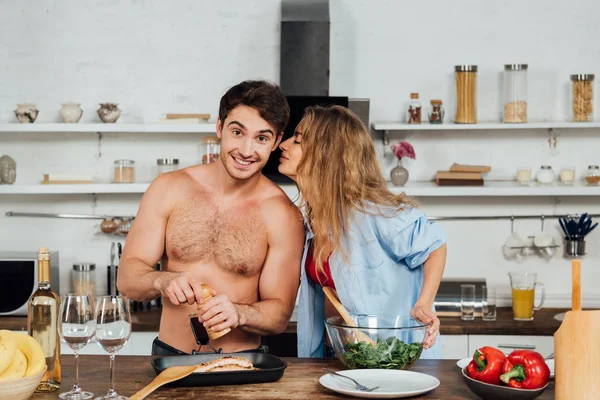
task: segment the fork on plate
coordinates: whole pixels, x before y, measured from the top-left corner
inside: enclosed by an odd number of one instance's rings
[[[340,377],[347,379],[351,381],[355,384],[355,388],[360,391],[369,392],[374,391],[374,390],[379,388],[378,386],[371,388],[369,388],[361,384],[355,380],[347,376],[338,373],[329,369],[325,368],[324,367],[324,371],[335,376]]]

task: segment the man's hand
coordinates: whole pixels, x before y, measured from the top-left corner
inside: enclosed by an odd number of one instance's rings
[[[436,343],[436,341],[439,331],[440,321],[436,314],[432,311],[432,307],[420,303],[416,303],[410,313],[411,317],[426,324],[431,324],[427,331],[423,346],[426,350],[431,347]]]
[[[199,321],[204,324],[204,327],[208,330],[219,332],[227,328],[237,328],[240,324],[240,315],[237,305],[230,301],[228,297],[224,295],[218,295],[211,298],[199,307],[197,313]]]
[[[197,279],[191,272],[167,272],[155,281],[155,289],[159,290],[163,297],[168,297],[171,302],[175,305],[178,305],[186,303],[191,305],[195,303],[200,304],[203,299],[201,283]]]

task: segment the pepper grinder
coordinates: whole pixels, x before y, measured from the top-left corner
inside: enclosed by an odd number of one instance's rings
[[[207,329],[208,334],[211,340],[215,340],[225,335],[231,331],[230,327],[223,330],[218,332],[217,332]],[[201,284],[203,300],[203,303],[209,300],[213,297],[212,293],[212,289],[207,285],[205,284]]]

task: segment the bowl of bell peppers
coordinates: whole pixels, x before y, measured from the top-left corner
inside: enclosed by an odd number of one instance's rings
[[[500,350],[490,346],[485,346],[476,350],[470,363],[462,370],[463,378],[472,392],[485,400],[500,400],[504,399],[519,400],[528,400],[537,398],[543,393],[550,381],[550,370],[544,358],[540,353],[530,350],[516,350],[507,355]]]

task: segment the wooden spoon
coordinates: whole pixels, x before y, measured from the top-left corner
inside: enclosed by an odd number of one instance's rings
[[[142,400],[158,388],[166,384],[186,377],[195,371],[198,365],[192,365],[188,366],[175,366],[169,367],[164,370],[151,382],[133,395],[129,397],[129,400]]]
[[[347,325],[351,327],[357,327],[357,326],[347,310],[339,300],[336,291],[332,288],[327,287],[323,287],[323,291],[329,300],[339,313]],[[359,331],[355,331],[355,334],[358,340],[359,341],[363,341],[369,343],[373,346],[375,345],[375,341],[365,334]]]

